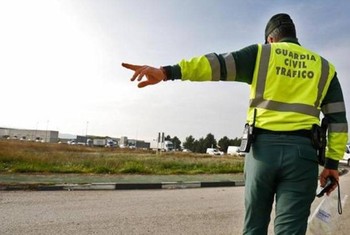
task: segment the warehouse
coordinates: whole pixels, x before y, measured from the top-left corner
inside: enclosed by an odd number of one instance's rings
[[[57,143],[58,141],[58,131],[46,130],[40,130],[22,129],[8,128],[4,128],[0,127],[0,138],[11,139],[25,140],[42,142]]]

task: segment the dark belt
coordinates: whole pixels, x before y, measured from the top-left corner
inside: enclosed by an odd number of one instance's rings
[[[309,130],[305,130],[287,131],[274,131],[258,128],[254,128],[254,133],[255,135],[264,134],[282,135],[286,135],[299,136],[309,138],[311,139],[311,131]]]

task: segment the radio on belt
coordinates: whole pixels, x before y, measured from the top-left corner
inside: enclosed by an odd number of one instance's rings
[[[244,129],[241,141],[241,144],[239,150],[240,152],[249,153],[251,145],[254,139],[254,131],[256,115],[256,109],[254,109],[254,112],[253,121],[252,125],[249,125],[249,123],[246,123]]]

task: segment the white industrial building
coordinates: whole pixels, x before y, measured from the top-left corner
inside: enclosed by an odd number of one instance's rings
[[[0,138],[11,139],[27,140],[36,141],[46,142],[53,143],[57,143],[59,139],[58,138],[58,131],[46,130],[40,130],[22,129],[8,128],[4,128],[0,127]]]
[[[93,146],[119,147],[124,148],[135,148],[150,149],[150,143],[142,140],[129,139],[125,135],[120,138],[105,137],[91,136],[74,136],[74,138],[59,138],[59,131],[47,130],[38,130],[26,129],[8,128],[0,127],[0,139],[12,139],[32,141],[52,143],[62,143],[77,144]],[[88,142],[91,141],[91,143]]]

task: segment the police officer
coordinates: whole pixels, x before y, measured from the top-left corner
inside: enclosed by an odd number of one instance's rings
[[[211,81],[231,81],[244,82],[250,84],[250,103],[247,116],[247,122],[250,126],[254,123],[254,140],[249,153],[245,159],[245,219],[243,233],[262,235],[267,233],[272,205],[275,199],[275,234],[305,234],[307,227],[307,220],[310,213],[310,207],[315,197],[318,175],[318,165],[317,152],[311,143],[310,134],[313,125],[321,123],[319,118],[321,110],[329,122],[327,151],[324,168],[320,175],[320,185],[324,186],[327,178],[331,176],[338,182],[338,161],[342,158],[344,149],[347,142],[348,129],[342,92],[334,66],[321,56],[301,46],[297,40],[295,26],[289,15],[281,12],[270,19],[265,30],[265,44],[255,44],[234,52],[222,54],[211,53],[203,56],[181,61],[173,66],[164,66],[159,68],[122,63],[124,67],[134,71],[131,81],[139,80],[138,87],[143,87],[170,80]],[[328,194],[336,188],[335,184]]]

